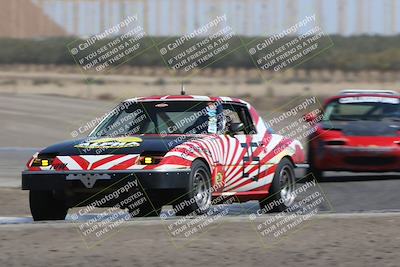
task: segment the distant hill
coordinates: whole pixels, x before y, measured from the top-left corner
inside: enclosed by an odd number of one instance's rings
[[[0,37],[28,38],[37,37],[60,36],[65,36],[66,34],[65,30],[57,24],[43,12],[43,10],[28,0],[0,0]]]

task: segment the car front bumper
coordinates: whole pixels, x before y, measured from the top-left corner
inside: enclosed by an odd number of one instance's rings
[[[321,151],[316,153],[314,157],[317,167],[322,170],[341,171],[372,172],[400,171],[400,148],[394,147],[365,147],[343,146],[325,146]]]
[[[184,189],[188,186],[188,182],[191,170],[189,169],[171,169],[167,170],[135,170],[113,171],[27,171],[22,171],[22,190],[77,190],[96,191],[107,188],[113,185],[124,181],[128,182],[129,181],[138,180],[141,187],[146,190],[157,189]],[[90,183],[84,180],[90,180]]]
[[[186,192],[189,185],[190,173],[191,169],[174,169],[170,170],[140,170],[118,171],[24,171],[22,174],[22,190],[52,191],[55,198],[63,201],[69,207],[77,207],[90,205],[97,200],[101,201],[101,207],[112,207],[119,203],[122,199],[127,199],[140,191],[150,202],[168,203],[181,196]],[[104,198],[108,201],[103,202]]]

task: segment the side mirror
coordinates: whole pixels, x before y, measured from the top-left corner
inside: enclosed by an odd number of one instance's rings
[[[229,129],[229,134],[233,135],[239,132],[244,130],[244,124],[242,123],[231,123],[229,126],[228,131]]]

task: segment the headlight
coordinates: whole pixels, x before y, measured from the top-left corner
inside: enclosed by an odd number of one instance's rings
[[[35,154],[30,162],[30,166],[27,167],[48,167],[52,165],[54,160],[56,156],[55,154]]]
[[[145,165],[149,165],[158,164],[162,159],[165,153],[142,153],[140,157],[140,164]]]
[[[36,152],[30,159],[26,164],[26,167],[29,168],[32,166],[33,162],[37,157],[38,156],[38,152]]]
[[[53,159],[51,158],[38,158],[34,159],[31,166],[34,167],[47,167],[52,165]]]

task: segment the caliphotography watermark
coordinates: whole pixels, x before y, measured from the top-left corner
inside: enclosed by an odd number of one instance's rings
[[[122,225],[127,221],[139,215],[145,215],[154,209],[150,200],[147,196],[142,186],[137,178],[133,175],[121,178],[121,180],[108,187],[82,202],[75,207],[74,211],[70,216],[86,245],[90,248],[94,246],[100,242],[105,240],[121,230]],[[77,177],[79,180],[85,179],[88,177]],[[92,183],[101,183],[101,180],[99,180]],[[84,182],[87,186],[87,181]]]
[[[324,116],[322,111],[323,109],[321,104],[316,96],[299,96],[278,109],[269,113],[264,116],[266,124],[274,133],[281,135],[287,138],[295,139],[304,144],[308,142],[311,139],[321,134],[316,126],[323,121]],[[327,129],[331,128],[331,122],[326,122],[325,128]]]
[[[316,215],[322,212],[328,212],[332,210],[330,202],[312,174],[308,174],[300,180],[292,194],[294,201],[290,206],[283,209],[281,207],[284,202],[283,198],[278,197],[281,192],[279,192],[275,195],[270,196],[266,199],[260,202],[260,208],[252,212],[248,217],[252,224],[264,247],[270,247],[275,245],[284,239],[289,238],[292,234],[306,226]],[[279,213],[270,213],[277,211]],[[269,213],[271,215],[264,215]],[[283,187],[281,190],[285,190]]]
[[[86,153],[93,152],[98,155],[109,149],[115,150],[121,148],[138,147],[143,140],[139,137],[134,137],[140,134],[143,129],[144,123],[149,120],[148,116],[141,106],[142,105],[132,105],[128,102],[124,102],[111,112],[103,119],[105,122],[104,124],[100,123],[98,128],[95,128],[92,133],[77,144],[73,146],[81,151],[80,152]],[[86,124],[83,129],[87,129],[87,124]]]
[[[206,23],[189,33],[174,39],[169,39],[157,45],[165,63],[171,70],[185,74],[191,73],[195,70],[199,70],[209,65],[215,61],[225,56],[231,51],[241,45],[233,42],[235,31],[228,23],[227,14],[221,14],[214,17]]]
[[[160,132],[160,136],[165,139],[165,144],[168,149],[171,149],[187,141],[195,141],[201,135],[205,135],[226,134],[228,131],[230,121],[228,116],[229,110],[225,111],[222,105],[224,101],[220,99],[216,101],[210,101],[199,104],[199,103],[193,105],[183,113],[183,116],[179,116],[169,123],[167,121],[165,129]],[[189,148],[182,154],[185,158],[193,149]],[[205,152],[209,155],[209,151],[202,151]],[[201,139],[204,139],[204,136],[199,138]]]
[[[307,15],[296,23],[285,29],[275,34],[270,35],[265,38],[259,38],[247,44],[247,49],[255,64],[261,71],[261,73],[265,73],[264,71],[275,73],[281,72],[289,68],[294,67],[311,58],[321,53],[327,49],[333,46],[333,42],[318,24],[315,13],[310,15]]]
[[[140,25],[138,15],[129,15],[118,23],[107,29],[84,40],[80,39],[74,41],[67,45],[68,49],[75,61],[81,68],[83,72],[90,72],[99,73],[107,71],[133,58],[154,45],[148,38],[144,38],[148,35],[142,25]]]
[[[184,195],[170,203],[173,207],[173,209],[167,210],[167,213],[161,214],[161,219],[170,238],[173,243],[177,248],[181,248],[198,238],[206,232],[217,227],[228,214],[232,208],[232,203],[238,203],[239,201],[236,196],[229,194],[225,195],[220,193],[218,196],[212,196],[214,192],[220,192],[225,183],[221,183],[217,183],[203,192],[193,194],[195,191]],[[169,217],[175,215],[181,215],[179,218],[170,220]],[[199,207],[199,203],[204,203],[204,201],[208,201],[208,205],[203,205]]]
[[[137,100],[134,100],[130,101],[124,101],[120,103],[114,108],[110,111],[105,113],[101,116],[98,116],[89,121],[87,121],[82,124],[77,128],[70,132],[71,137],[76,138],[83,135],[88,134],[94,130],[98,124],[99,124],[106,118],[111,116],[115,116],[119,114],[121,111],[126,110],[130,108],[132,104],[137,104]]]

